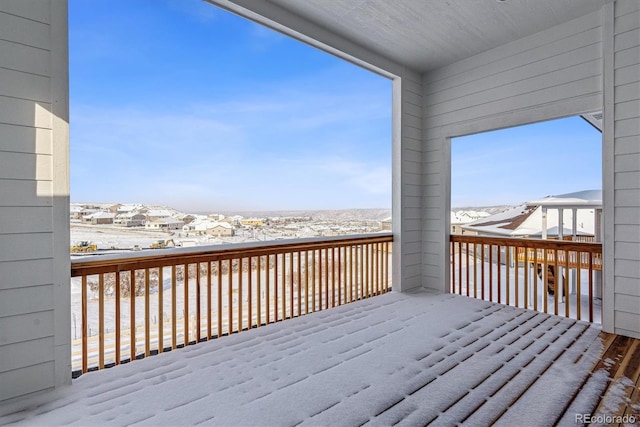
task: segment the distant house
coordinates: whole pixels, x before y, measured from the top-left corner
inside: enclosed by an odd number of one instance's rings
[[[206,234],[218,237],[232,237],[235,233],[235,229],[229,224],[225,222],[215,222],[206,230]]]
[[[84,209],[81,205],[71,204],[70,207],[70,219],[74,220],[78,220],[81,219],[82,215],[81,215]]]
[[[172,212],[166,209],[151,209],[146,213],[149,219],[163,218],[167,218],[172,217]]]
[[[183,222],[185,224],[189,224],[197,220],[198,219],[197,216],[189,214],[185,215],[180,218]]]
[[[172,230],[180,230],[184,226],[183,222],[176,219],[169,217],[164,218],[157,218],[148,220],[145,224],[145,228],[150,229],[161,230],[165,231]]]
[[[139,211],[142,207],[142,205],[136,204],[130,204],[128,205],[119,205],[117,209],[117,213],[119,214],[130,213],[135,211]]]
[[[248,226],[259,227],[263,226],[265,222],[264,219],[260,218],[249,218],[245,219],[241,219],[240,222],[242,226]]]
[[[88,223],[94,225],[106,225],[114,223],[115,214],[108,212],[96,212],[94,213],[83,217],[83,223]]]
[[[390,217],[383,219],[381,222],[381,229],[384,231],[391,231],[392,229],[392,217]]]
[[[114,224],[124,227],[136,227],[143,226],[146,220],[146,216],[143,214],[135,212],[129,212],[125,213],[117,214],[114,220]]]
[[[477,234],[477,232],[470,230],[465,230],[462,226],[473,222],[486,217],[490,216],[490,214],[486,212],[471,210],[462,210],[458,211],[451,211],[451,234]]]
[[[192,222],[186,223],[183,225],[182,230],[187,233],[192,233],[198,235],[202,235],[206,233],[207,229],[211,227],[216,222],[206,219],[199,219]]]

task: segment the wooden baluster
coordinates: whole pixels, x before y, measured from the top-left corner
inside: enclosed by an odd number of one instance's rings
[[[276,253],[274,256],[274,322],[278,322],[278,256]]]
[[[494,285],[493,276],[493,245],[490,244],[488,248],[489,250],[489,300],[493,302],[493,283]]]
[[[294,299],[294,251],[289,254],[289,286],[290,308],[290,318],[293,318],[295,314],[294,311],[295,302]]]
[[[477,280],[478,265],[477,258],[477,244],[473,243],[473,272],[474,270],[473,277],[473,297],[478,299]]]
[[[206,263],[207,267],[207,305],[206,303],[207,311],[207,334],[206,339],[209,340],[211,339],[213,334],[212,325],[212,263],[213,262],[209,261]]]
[[[172,297],[171,305],[172,315],[172,348],[174,351],[177,347],[177,269],[176,265],[172,265],[171,268],[172,275],[171,279]]]
[[[484,263],[485,255],[485,245],[481,243],[481,299],[485,301],[485,261]]]
[[[312,278],[311,282],[312,288],[312,311],[316,311],[317,310],[316,301],[316,285],[317,281],[316,276],[316,251],[312,249],[312,255],[311,270],[312,268],[311,274]]]
[[[286,283],[287,285],[286,276],[286,253],[282,253],[281,284],[281,317],[283,321],[287,318],[286,313]]]
[[[243,329],[243,295],[242,291],[243,283],[243,259],[241,256],[238,260],[238,290],[237,295],[238,295],[237,299],[238,305],[237,309],[238,311],[238,332],[241,332]]]
[[[525,246],[524,249],[524,262],[523,266],[524,270],[524,279],[523,298],[524,308],[528,308],[528,283],[530,266],[529,263],[529,247]]]
[[[370,275],[369,252],[369,246],[370,245],[366,244],[362,246],[365,253],[365,264],[364,268],[365,274],[365,281],[364,279],[365,287],[365,298],[366,298],[370,297],[371,293],[370,292]]]
[[[380,252],[378,243],[373,243],[373,262],[375,265],[375,277],[374,279],[375,287],[374,291],[376,295],[380,295],[380,283],[378,282],[380,279]]]
[[[164,294],[163,277],[163,267],[159,267],[158,270],[158,353],[162,353],[164,350],[164,327],[163,329],[164,321],[164,302],[163,298]],[[116,282],[119,283],[119,278]],[[116,328],[119,330],[119,327]]]
[[[324,297],[325,301],[325,309],[329,309],[329,269],[330,263],[328,253],[328,248],[324,248],[324,273],[325,283],[324,281],[325,287]]]
[[[223,287],[222,282],[223,281],[222,276],[223,276],[222,271],[223,266],[222,264],[222,260],[218,259],[217,262],[217,324],[217,336],[218,338],[222,337],[223,333],[223,312],[222,299],[223,301],[222,291]]]
[[[145,271],[145,294],[144,299],[145,325],[145,357],[150,357],[150,283],[149,270],[148,268],[143,271]]]
[[[135,270],[131,270],[130,273],[130,311],[129,315],[130,319],[130,361],[134,361],[136,358],[136,334],[135,309],[136,287]]]
[[[227,331],[230,336],[233,332],[233,259],[228,259],[227,263],[228,265],[228,273],[227,277],[228,281],[227,291],[228,289],[227,297],[227,301],[228,305],[227,309],[228,319],[228,326]]]
[[[248,276],[247,291],[248,305],[247,310],[248,308],[247,321],[247,328],[252,330],[253,326],[253,311],[252,307],[253,303],[253,296],[252,289],[253,285],[252,281],[253,271],[253,257],[248,257]]]
[[[463,282],[462,267],[462,244],[460,243],[459,242],[457,246],[458,250],[458,285],[459,295],[463,295],[463,285],[462,280]]]
[[[350,285],[350,301],[356,301],[358,298],[358,292],[357,269],[357,246],[351,245],[349,248],[349,263]]]
[[[262,324],[262,292],[261,286],[262,266],[262,256],[257,256],[257,263],[256,268],[257,272],[257,276],[256,280],[257,282],[256,286],[257,302],[256,312],[257,316],[257,327],[260,327]]]
[[[589,321],[593,323],[593,271],[594,273],[593,266],[593,259],[594,255],[593,253],[589,253],[589,288],[588,292],[589,302]]]
[[[104,331],[105,327],[104,320],[104,272],[99,275],[98,300],[99,298],[98,317],[99,339],[99,369],[104,369],[104,358],[105,354],[104,347],[105,344],[104,339]]]
[[[297,315],[300,316],[302,315],[302,254],[299,250],[297,253],[296,251],[297,263]]]
[[[563,252],[565,259],[565,263],[564,274],[560,274],[560,278],[562,281],[563,290],[565,297],[565,315],[568,319],[570,316],[570,312],[569,308],[570,304],[570,296],[568,284],[570,272],[569,267],[569,251],[565,250],[561,252]]]
[[[82,372],[84,373],[88,372],[88,329],[87,300],[87,275],[82,275],[81,283],[82,289],[81,288],[82,309],[81,307],[82,313],[81,315],[82,319]]]
[[[506,278],[506,304],[511,305],[510,295],[510,291],[511,261],[511,246],[505,246],[506,264],[505,269],[506,275],[505,280]]]
[[[581,260],[582,252],[576,252],[577,261],[576,268],[576,288],[577,310],[577,319],[581,321],[581,305],[582,301],[581,290]]]
[[[265,266],[266,275],[265,273],[265,296],[266,310],[265,314],[266,320],[266,324],[270,324],[270,266],[270,255],[267,255],[265,261],[266,265]]]
[[[501,294],[502,294],[501,289],[501,275],[502,277],[501,270],[501,247],[503,246],[498,245],[496,246],[497,254],[497,283],[498,303],[502,303]]]
[[[533,283],[533,308],[536,312],[538,309],[538,298],[539,300],[538,291],[538,275],[537,271],[534,271]],[[536,258],[536,270],[539,264],[537,263],[538,259],[538,253],[541,251],[542,255],[542,271],[546,272],[542,275],[541,280],[544,278],[548,268],[546,267],[547,251],[546,249],[542,249],[542,250],[536,250],[535,254]],[[545,284],[547,279],[544,279],[543,282],[542,293],[541,297],[543,302],[543,306],[546,313],[545,303],[547,300],[546,286]]]
[[[342,247],[336,248],[337,254],[337,271],[336,269],[337,277],[337,282],[338,286],[337,293],[337,304],[338,306],[342,304],[342,288],[344,284],[342,267],[341,263],[342,259]]]
[[[115,364],[119,366],[121,359],[121,323],[120,316],[121,318],[120,295],[120,291],[121,281],[120,272],[119,270],[115,272],[115,298],[114,302],[115,306]]]
[[[201,276],[200,269],[201,265],[198,261],[195,265],[196,269],[196,314],[195,312],[196,320],[196,343],[200,342],[201,338]]]
[[[515,258],[514,267],[515,265],[514,282],[515,306],[519,308],[519,288],[520,284],[519,279],[519,264],[518,253],[517,253],[520,249],[520,247],[516,247],[514,250],[516,251]],[[526,271],[527,262],[525,256],[524,263],[524,267]],[[526,250],[525,253],[526,256]]]
[[[554,314],[558,315],[559,313],[559,292],[560,288],[558,285],[559,282],[558,277],[558,250],[554,248],[553,252],[554,256],[554,276],[555,281],[554,300]]]
[[[184,322],[183,321],[184,329],[184,346],[189,345],[189,324],[190,326],[189,317],[189,277],[188,264],[184,264],[183,269],[183,286],[184,290],[183,295],[184,301],[183,299]]]
[[[465,243],[466,267],[466,295],[470,297],[470,277],[469,250],[469,246],[468,242]]]
[[[304,278],[305,284],[305,314],[309,314],[310,297],[309,292],[309,251],[307,250],[303,253],[305,254],[304,258],[305,258]]]

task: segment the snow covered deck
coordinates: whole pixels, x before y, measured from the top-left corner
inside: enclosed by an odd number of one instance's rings
[[[215,340],[81,376],[70,387],[0,407],[0,424],[37,425],[185,425],[204,424],[227,425],[389,425],[399,423],[403,425],[449,425],[460,422],[484,426],[496,421],[503,425],[549,425],[559,422],[574,425],[576,414],[591,414],[608,382],[606,373],[589,374],[604,346],[597,328],[582,322],[455,295],[422,292],[413,294],[390,293]]]

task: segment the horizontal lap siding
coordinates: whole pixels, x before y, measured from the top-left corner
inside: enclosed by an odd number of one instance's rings
[[[423,78],[424,101],[422,170],[423,178],[422,232],[423,240],[423,280],[426,286],[444,290],[449,279],[448,247],[450,191],[450,142],[448,138],[555,118],[600,109],[602,93],[602,44],[601,17],[598,12],[583,17],[444,67],[426,74]]]
[[[394,281],[394,286],[403,291],[421,286],[420,239],[421,224],[420,219],[421,195],[421,151],[422,89],[420,76],[416,73],[406,70],[401,79],[401,134],[400,163],[401,183],[399,187],[401,212],[400,227],[401,245],[399,246],[402,265],[400,271],[402,275],[397,285]]]
[[[615,234],[614,263],[615,332],[640,337],[640,137],[640,3],[635,0],[619,0],[615,3],[613,41],[614,50],[613,63],[613,83],[616,89],[613,97],[614,121],[614,180],[614,213],[613,217]]]
[[[0,113],[0,382],[0,401],[53,387],[55,383],[54,293],[53,274],[53,153],[52,138],[53,121],[51,111],[52,104],[50,3],[46,1],[22,0],[3,0],[0,4]]]

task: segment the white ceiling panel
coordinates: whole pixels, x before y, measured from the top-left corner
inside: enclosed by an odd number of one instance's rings
[[[366,0],[262,0],[278,6],[304,19],[315,23],[353,42],[392,60],[420,71],[433,69],[535,33],[600,9],[609,0]]]

